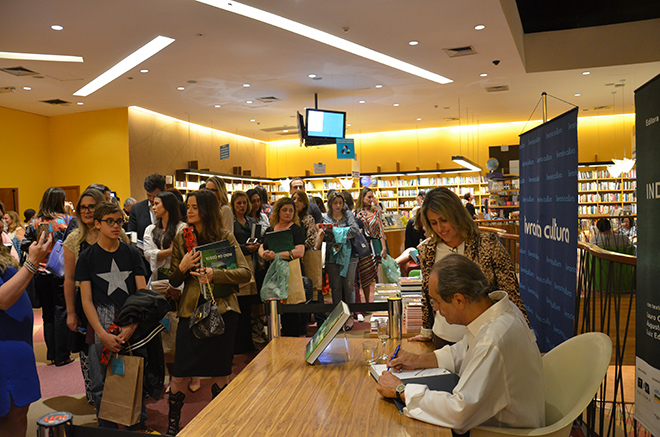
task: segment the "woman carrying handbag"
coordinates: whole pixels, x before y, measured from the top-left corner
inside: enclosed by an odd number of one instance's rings
[[[185,284],[179,300],[179,323],[177,329],[175,359],[170,389],[169,404],[168,434],[175,435],[179,432],[181,411],[185,398],[184,390],[189,377],[198,376],[212,378],[211,394],[214,399],[230,381],[234,349],[235,333],[240,311],[236,292],[223,296],[212,292],[218,311],[222,316],[225,327],[223,334],[201,339],[194,334],[190,327],[190,319],[196,310],[205,303],[200,297],[202,286],[213,284],[233,284],[238,285],[251,281],[251,272],[235,238],[231,233],[221,228],[220,206],[215,195],[210,190],[200,190],[187,195],[187,219],[189,226],[177,234],[173,242],[170,283],[173,288]],[[201,253],[192,250],[195,246],[217,242],[227,240],[229,244],[235,248],[237,267],[232,269],[200,268]]]

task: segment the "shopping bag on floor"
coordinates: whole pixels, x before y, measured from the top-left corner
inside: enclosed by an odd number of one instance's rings
[[[112,357],[107,369],[103,393],[98,418],[122,425],[129,426],[139,423],[143,397],[144,359],[141,357],[120,355]]]
[[[170,311],[161,322],[165,325],[165,330],[161,332],[161,336],[165,358],[165,362],[173,362],[174,358],[176,338],[176,334],[178,327],[179,318],[176,311]]]

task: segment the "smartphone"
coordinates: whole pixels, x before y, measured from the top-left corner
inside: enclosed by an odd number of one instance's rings
[[[47,223],[40,223],[38,227],[36,242],[37,240],[37,244],[41,239],[42,234],[46,233],[46,235],[49,231],[49,224]]]

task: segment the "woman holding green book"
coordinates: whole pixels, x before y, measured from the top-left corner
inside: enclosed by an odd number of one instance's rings
[[[210,190],[200,190],[187,195],[187,219],[189,226],[176,235],[173,243],[170,281],[170,285],[174,287],[184,284],[183,291],[179,299],[179,315],[180,319],[177,330],[175,360],[169,398],[169,417],[168,434],[174,435],[178,434],[180,417],[185,397],[184,390],[189,377],[198,376],[212,378],[211,395],[216,397],[230,381],[234,348],[235,332],[240,311],[236,293],[218,294],[214,288],[205,298],[201,297],[202,285],[213,284],[241,284],[250,281],[252,275],[238,243],[231,233],[221,228],[220,209],[216,196]],[[225,322],[225,330],[222,335],[203,339],[199,339],[193,335],[189,327],[189,320],[198,305],[211,298],[215,300]],[[200,268],[201,253],[193,251],[194,247],[225,240],[235,249],[236,267],[223,269],[207,267]]]
[[[288,296],[284,304],[298,304],[306,301],[301,272],[300,261],[305,251],[305,232],[299,224],[299,219],[295,209],[295,203],[291,198],[283,197],[274,204],[270,220],[271,226],[267,231],[263,243],[259,249],[259,255],[268,262],[274,261],[278,254],[281,259],[289,263],[289,286]],[[300,314],[284,313],[282,317],[282,336],[295,336],[306,335],[306,327]]]

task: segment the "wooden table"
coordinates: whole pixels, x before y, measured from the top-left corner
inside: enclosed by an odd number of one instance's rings
[[[274,339],[229,385],[180,432],[178,436],[324,436],[451,436],[451,430],[412,419],[400,414],[392,401],[383,398],[376,392],[376,384],[362,358],[362,342],[368,339],[344,338],[335,339],[321,357],[324,363],[311,366],[304,361],[304,352],[308,339],[283,337]],[[403,340],[403,348],[418,353],[428,350],[429,345]]]

